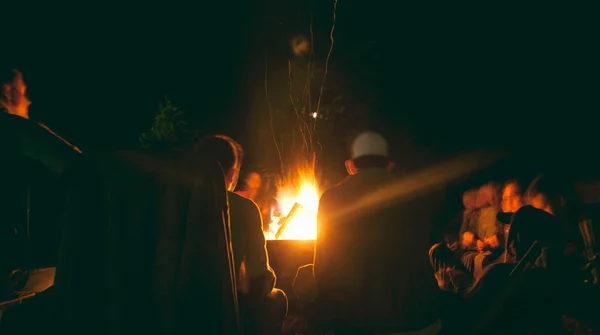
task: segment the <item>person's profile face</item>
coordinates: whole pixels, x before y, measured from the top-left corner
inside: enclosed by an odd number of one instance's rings
[[[539,194],[533,197],[530,197],[528,203],[533,207],[547,212],[550,214],[554,215],[554,214],[551,209],[548,205],[545,200],[546,200],[542,194]]]
[[[476,207],[479,208],[484,207],[490,204],[491,203],[492,193],[492,188],[486,185],[484,185],[478,190],[476,200]]]
[[[246,181],[246,187],[249,189],[258,189],[261,187],[262,181],[260,174],[253,172],[247,176]]]
[[[502,196],[501,207],[503,212],[510,213],[514,213],[524,205],[522,196],[519,191],[518,185],[514,184],[509,184],[504,188]]]

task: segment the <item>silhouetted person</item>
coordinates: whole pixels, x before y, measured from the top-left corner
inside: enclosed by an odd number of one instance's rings
[[[473,188],[464,192],[462,201],[464,208],[459,218],[454,220],[458,222],[451,223],[444,239],[444,243],[437,243],[430,249],[429,254],[431,265],[436,273],[442,269],[449,267],[463,267],[460,259],[463,252],[461,232],[464,232],[467,228],[475,211],[478,188]]]
[[[192,152],[178,151],[151,152],[143,151],[122,151],[105,154],[84,155],[81,162],[71,170],[66,181],[67,194],[64,230],[56,276],[56,291],[60,302],[56,307],[63,319],[62,328],[56,332],[66,334],[128,334],[135,333],[158,334],[186,334],[190,332],[233,335],[239,333],[237,301],[229,227],[227,197],[222,170],[217,163]]]
[[[251,333],[262,333],[261,327],[265,327],[266,315],[279,320],[274,323],[281,323],[287,312],[287,299],[283,291],[274,289],[275,281],[275,274],[269,265],[261,214],[256,204],[252,201],[233,192],[237,183],[243,156],[243,149],[237,142],[226,136],[217,135],[207,137],[199,141],[195,146],[196,151],[217,161],[224,170],[229,202],[231,234],[235,268],[238,280],[238,289],[241,313],[246,325],[245,331]],[[279,313],[280,317],[272,316]],[[279,311],[273,311],[278,308],[279,306]]]
[[[345,161],[349,176],[342,182],[326,191],[321,197],[318,214],[318,228],[314,264],[315,296],[310,308],[312,324],[318,328],[342,334],[358,332],[384,334],[391,333],[436,334],[442,329],[438,317],[438,289],[429,267],[426,254],[430,241],[427,203],[418,198],[407,198],[395,195],[397,178],[389,170],[394,166],[389,157],[388,144],[380,134],[365,131],[353,140],[351,148],[351,159]],[[299,269],[295,287],[303,286],[307,292],[312,291],[300,279],[305,279],[311,268],[307,267]]]
[[[251,171],[244,177],[243,184],[240,190],[235,192],[235,193],[256,202],[260,190],[262,185],[262,178],[259,172]]]
[[[519,181],[515,179],[511,179],[505,183],[502,190],[501,207],[502,212],[507,213],[514,213],[526,204],[525,199],[524,190]]]
[[[476,277],[480,275],[483,269],[485,260],[494,260],[501,256],[504,252],[503,233],[502,226],[496,219],[499,208],[498,193],[498,187],[493,183],[489,183],[480,187],[477,196],[476,204],[477,210],[473,215],[465,230],[461,231],[462,241],[462,245],[466,250],[461,258],[462,262],[469,271],[473,272]]]
[[[502,242],[506,246],[506,239],[508,236],[510,229],[510,222],[513,215],[522,207],[526,205],[525,191],[520,181],[516,179],[510,179],[503,185],[501,196],[501,211],[497,213],[496,219],[502,226],[503,235]],[[505,255],[501,257],[501,262],[506,262],[506,251]]]

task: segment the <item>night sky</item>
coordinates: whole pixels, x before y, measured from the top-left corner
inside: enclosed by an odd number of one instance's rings
[[[357,83],[378,95],[370,110],[370,126],[383,131],[395,147],[432,151],[444,155],[473,148],[519,148],[527,152],[545,152],[572,166],[577,154],[595,146],[600,88],[598,65],[599,21],[592,18],[593,8],[526,6],[434,4],[416,6],[395,2],[340,0],[338,6],[334,48],[329,65],[333,80],[340,84]],[[32,117],[42,121],[81,147],[88,150],[136,147],[138,134],[148,128],[162,98],[166,95],[177,105],[185,109],[204,132],[223,132],[238,138],[246,146],[254,146],[249,129],[263,126],[248,121],[252,115],[265,112],[263,84],[266,49],[274,69],[285,65],[290,39],[295,35],[309,33],[311,14],[317,54],[325,55],[332,19],[333,2],[325,0],[251,2],[238,0],[179,5],[169,2],[131,5],[51,4],[17,3],[2,9],[3,42],[0,46],[0,64],[4,73],[15,67],[22,71],[29,90]]]

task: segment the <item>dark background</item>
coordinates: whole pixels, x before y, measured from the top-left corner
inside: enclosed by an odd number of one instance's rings
[[[570,171],[581,178],[595,173],[599,85],[598,21],[591,16],[598,9],[579,5],[469,4],[406,4],[398,2],[339,0],[338,5],[334,50],[329,64],[334,84],[360,83],[378,96],[371,105],[367,127],[380,130],[389,138],[399,167],[419,168],[455,154],[477,148],[505,150],[519,169]],[[0,48],[0,63],[5,74],[12,68],[20,68],[29,87],[32,118],[42,121],[82,148],[88,150],[136,147],[138,135],[149,127],[164,95],[186,110],[204,133],[223,132],[240,140],[254,163],[273,165],[273,160],[251,154],[266,143],[254,140],[251,129],[269,130],[251,118],[267,112],[263,86],[266,49],[271,67],[277,69],[285,65],[290,39],[297,34],[308,34],[312,17],[316,52],[321,58],[327,51],[332,20],[333,1],[239,1],[235,0],[180,4],[173,2],[129,4],[16,2],[2,6],[3,41]],[[326,165],[338,169],[336,176],[342,176],[345,152],[336,149]],[[321,140],[324,147],[346,134],[335,134]],[[501,176],[514,174],[509,168]]]

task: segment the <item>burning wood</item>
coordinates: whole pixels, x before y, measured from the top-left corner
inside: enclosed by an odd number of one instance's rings
[[[265,233],[266,240],[315,240],[317,232],[317,215],[319,198],[319,194],[313,178],[307,178],[295,185],[290,183],[279,188],[277,199],[278,203],[277,208],[272,208],[271,219],[271,223]]]
[[[307,169],[299,169],[296,176],[280,179],[277,183],[277,194],[275,197],[277,203],[271,206],[270,211],[270,218],[265,218],[264,234],[266,240],[315,240],[317,233],[317,215],[320,197],[314,172],[311,167]]]
[[[276,234],[275,235],[275,239],[279,239],[288,226],[288,225],[292,220],[298,211],[302,209],[304,207],[303,206],[296,202],[292,208],[289,212],[286,217],[282,218],[279,222],[279,227]]]

